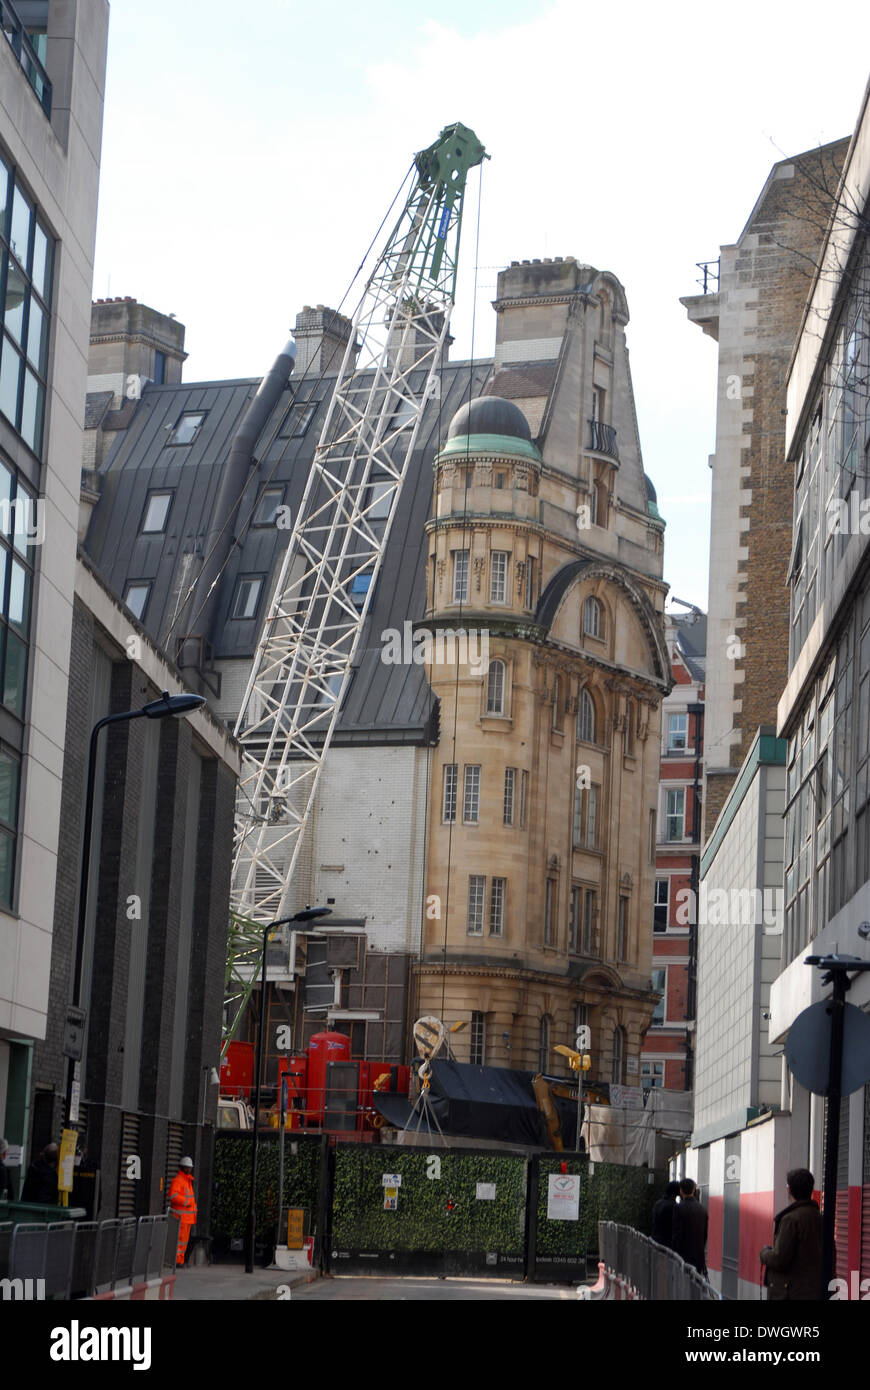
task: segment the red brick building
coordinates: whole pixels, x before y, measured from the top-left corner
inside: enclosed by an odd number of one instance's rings
[[[696,941],[695,913],[689,909],[697,899],[702,827],[703,719],[706,637],[706,616],[695,610],[686,615],[666,614],[666,636],[675,686],[662,706],[662,736],[655,881],[652,970],[653,986],[662,996],[641,1049],[641,1077],[644,1088],[691,1089],[692,1067]]]

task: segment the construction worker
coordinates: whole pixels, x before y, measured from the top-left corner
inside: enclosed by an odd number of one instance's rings
[[[180,1162],[179,1170],[171,1184],[169,1194],[170,1211],[178,1216],[180,1222],[176,1258],[176,1268],[184,1264],[186,1251],[191,1229],[195,1223],[197,1215],[197,1207],[194,1195],[193,1174],[193,1160],[189,1157],[183,1157]]]

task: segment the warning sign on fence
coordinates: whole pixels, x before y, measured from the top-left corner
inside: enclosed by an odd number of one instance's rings
[[[579,1220],[580,1175],[550,1174],[548,1180],[548,1194],[547,1217],[554,1220]]]

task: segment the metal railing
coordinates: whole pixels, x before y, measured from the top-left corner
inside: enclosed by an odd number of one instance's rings
[[[702,273],[702,277],[696,282],[701,286],[703,294],[718,293],[720,277],[720,258],[706,262],[695,263],[697,267]]]
[[[100,1221],[69,1221],[45,1224],[0,1222],[0,1300],[21,1298],[68,1300],[104,1294],[161,1277],[164,1267],[174,1268],[179,1220],[172,1214]]]
[[[598,1224],[600,1256],[608,1275],[625,1286],[627,1297],[651,1301],[721,1301],[721,1294],[690,1265],[674,1252],[632,1228],[606,1221]]]
[[[616,431],[613,427],[603,424],[600,420],[590,419],[590,450],[604,454],[618,462],[619,458],[618,452]]]
[[[10,0],[0,0],[0,26],[43,109],[46,117],[50,118],[52,101],[52,86],[24,24]]]

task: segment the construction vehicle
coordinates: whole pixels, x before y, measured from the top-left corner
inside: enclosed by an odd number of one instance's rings
[[[439,395],[439,376],[454,298],[465,186],[469,170],[488,157],[473,132],[458,123],[445,128],[433,145],[414,156],[409,193],[366,286],[327,410],[324,426],[266,617],[235,728],[243,753],[237,813],[225,1000],[224,1051],[234,1035],[254,985],[263,976],[264,926],[292,913],[291,881],[314,803],[320,770],[328,754],[427,400]]]

